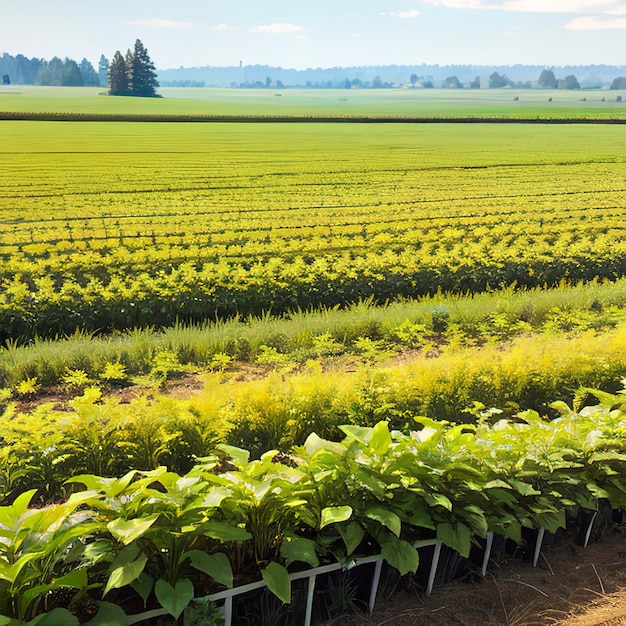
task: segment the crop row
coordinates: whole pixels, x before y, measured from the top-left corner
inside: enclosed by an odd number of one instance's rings
[[[216,373],[204,379],[204,388],[185,401],[160,396],[153,390],[150,397],[129,389],[121,400],[115,395],[104,396],[94,385],[124,380],[124,367],[119,361],[105,362],[95,370],[66,370],[63,378],[69,388],[86,390],[64,407],[51,402],[27,411],[19,402],[35,391],[28,379],[16,386],[16,401],[9,401],[0,419],[0,498],[10,498],[24,489],[36,488],[44,501],[58,499],[65,478],[86,472],[112,476],[134,469],[151,470],[162,464],[181,474],[189,470],[195,459],[207,456],[218,442],[247,448],[256,456],[268,449],[288,450],[293,444],[302,444],[311,431],[331,440],[340,436],[340,424],[371,426],[384,419],[393,429],[405,429],[414,415],[428,415],[441,420],[475,422],[477,406],[498,407],[510,418],[524,406],[555,417],[548,405],[554,399],[569,400],[581,385],[615,391],[626,374],[626,331],[623,324],[612,332],[585,331],[569,338],[551,336],[518,338],[511,346],[500,345],[455,351],[434,358],[426,352],[405,364],[382,367],[364,367],[348,373],[331,366],[325,373],[319,360],[344,348],[327,333],[313,338],[308,361],[300,373],[291,373],[290,357],[262,344],[258,350],[258,363],[276,367],[278,372],[266,379],[242,382],[235,376]],[[138,335],[134,361],[151,361],[154,383],[187,371],[173,352],[163,350],[150,356],[151,346]],[[404,324],[395,331],[406,342],[424,342],[423,326]],[[51,353],[40,353],[40,370],[53,367]],[[382,352],[379,342],[360,340],[361,349]],[[178,330],[186,349],[191,351],[190,336]],[[222,352],[212,357],[215,364],[229,363]]]
[[[198,270],[190,263],[184,263],[168,272],[111,277],[107,284],[94,277],[84,285],[70,279],[57,287],[51,277],[34,278],[32,282],[19,276],[4,281],[4,289],[0,296],[0,339],[29,339],[36,335],[72,334],[77,328],[106,331],[144,326],[172,326],[176,321],[197,322],[209,319],[254,315],[270,310],[276,314],[319,306],[333,307],[373,296],[379,303],[400,297],[411,297],[443,291],[456,293],[483,291],[491,286],[516,284],[522,287],[555,286],[565,279],[590,281],[596,278],[614,280],[626,274],[626,241],[609,247],[603,246],[574,252],[570,249],[554,250],[554,255],[515,259],[505,250],[505,257],[486,256],[479,247],[475,252],[459,250],[440,256],[420,256],[408,250],[401,253],[391,251],[354,258],[348,256],[308,260],[298,257],[288,263],[277,259],[248,267],[224,262],[208,263]]]
[[[452,426],[417,416],[409,433],[393,432],[383,420],[372,427],[341,426],[345,438],[337,443],[313,434],[286,455],[270,450],[253,462],[245,449],[222,446],[182,476],[163,467],[147,472],[132,471],[115,480],[86,473],[68,480],[69,500],[43,508],[28,508],[36,492],[28,490],[0,510],[4,537],[0,545],[0,611],[3,616],[25,620],[47,611],[70,625],[86,621],[84,611],[115,611],[115,623],[125,624],[124,609],[141,598],[147,608],[162,607],[176,619],[198,596],[260,578],[283,603],[291,602],[290,569],[344,561],[366,554],[379,554],[402,575],[417,571],[419,560],[414,541],[435,537],[464,557],[489,530],[521,543],[523,528],[544,528],[553,533],[566,526],[566,513],[575,515],[579,509],[596,510],[600,498],[616,508],[626,506],[626,403],[623,396],[587,390],[599,400],[599,405],[573,410],[563,403],[554,404],[562,416],[548,423],[533,411],[520,412],[513,421],[491,419],[487,411],[475,425]],[[81,594],[81,603],[70,604],[73,595]],[[68,607],[82,612],[72,617]]]
[[[521,113],[493,115],[456,115],[416,116],[344,114],[346,115],[320,114],[303,115],[289,114],[246,114],[242,115],[190,114],[167,113],[163,114],[133,113],[40,112],[18,111],[0,111],[0,120],[11,121],[91,122],[198,123],[343,123],[382,124],[386,123],[403,124],[439,124],[443,123],[508,124],[622,124],[626,123],[619,111],[613,110],[609,112],[598,112],[578,114],[547,113],[541,117],[527,113]]]

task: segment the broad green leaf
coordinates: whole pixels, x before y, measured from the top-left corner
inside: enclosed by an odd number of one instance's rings
[[[346,524],[338,524],[336,528],[343,540],[346,547],[348,556],[352,554],[360,544],[365,536],[365,532],[361,525],[357,521],[353,521]]]
[[[233,584],[233,574],[231,564],[226,554],[218,552],[210,555],[201,551],[195,550],[184,553],[181,558],[189,557],[194,568],[206,574],[222,585],[228,588],[232,588]]]
[[[138,518],[127,520],[119,518],[112,521],[107,524],[107,528],[116,539],[127,545],[142,536],[154,523],[159,518],[159,513],[145,518]]]
[[[210,522],[204,527],[203,531],[206,536],[223,541],[244,541],[251,538],[251,534],[249,532],[242,528],[221,522]]]
[[[498,488],[511,489],[511,485],[503,480],[497,479],[488,482],[484,484],[484,489],[491,489]]]
[[[62,588],[67,588],[82,589],[88,586],[87,570],[83,568],[74,570],[65,575],[58,578],[47,584],[38,585],[24,591],[19,600],[21,612],[25,613],[30,603],[39,597],[43,597],[51,591]]]
[[[316,433],[312,433],[307,437],[304,446],[306,452],[311,458],[317,451],[328,452],[341,457],[345,454],[346,450],[345,446],[339,443],[329,441],[321,438]]]
[[[556,401],[549,404],[550,407],[556,410],[563,416],[569,416],[575,414],[572,410],[565,402],[561,401]]]
[[[346,505],[347,506],[325,507],[321,512],[321,519],[320,530],[330,524],[346,521],[351,517],[353,511],[351,507]]]
[[[198,508],[212,508],[219,507],[224,498],[229,496],[232,494],[232,490],[226,487],[216,486],[210,489],[208,493],[204,494],[196,500],[193,504],[188,507],[189,509]]]
[[[138,578],[143,571],[148,558],[142,554],[137,560],[120,566],[112,570],[104,590],[103,595],[104,596],[111,590],[115,588],[119,588],[129,584]]]
[[[384,559],[402,575],[410,573],[415,573],[419,564],[419,556],[417,550],[409,543],[392,535],[387,535],[384,540],[381,540],[381,553]]]
[[[110,541],[98,540],[85,546],[84,551],[84,558],[89,565],[93,565],[103,560],[113,560],[114,555],[113,546]]]
[[[536,490],[531,484],[522,481],[514,480],[510,481],[512,487],[519,493],[524,496],[540,495],[542,493]]]
[[[415,439],[421,443],[425,442],[440,431],[434,428],[426,427],[419,431],[412,431],[411,435]]]
[[[373,427],[369,444],[369,448],[377,454],[384,454],[392,443],[392,439],[389,430],[387,422],[386,421],[379,422]]]
[[[165,581],[161,579],[156,581],[155,588],[155,596],[163,608],[176,619],[179,617],[194,597],[194,588],[192,583],[189,579],[185,579],[177,581],[174,587]]]
[[[427,502],[431,506],[440,506],[448,510],[448,511],[452,511],[452,504],[450,500],[444,495],[440,493],[425,493],[423,497]]]
[[[37,491],[36,489],[32,489],[21,494],[16,498],[12,505],[2,506],[0,508],[0,524],[11,528],[17,521],[28,509],[30,502]]]
[[[363,446],[368,447],[373,431],[372,427],[364,427],[356,425],[343,425],[338,427],[349,437],[355,440],[363,445]]]
[[[135,561],[141,553],[139,546],[135,543],[133,543],[121,549],[119,553],[116,555],[111,564],[110,568],[111,572],[112,570]]]
[[[30,563],[44,557],[46,553],[42,550],[37,551],[33,548],[31,552],[26,553],[9,566],[2,560],[0,560],[0,579],[4,580],[12,584],[17,580],[22,570]]]
[[[613,460],[622,462],[626,460],[626,455],[615,450],[609,450],[611,451],[597,452],[590,456],[589,463],[596,464],[602,461],[611,461]]]
[[[430,513],[429,508],[422,503],[415,503],[411,508],[411,509],[407,516],[412,526],[434,530],[435,528],[435,524]]]
[[[612,408],[616,406],[620,406],[624,402],[622,398],[618,396],[605,392],[595,389],[588,388],[584,388],[579,390],[581,392],[585,392],[590,394],[596,397],[600,402],[601,406],[609,408]]]
[[[458,552],[463,558],[468,558],[471,547],[471,531],[469,527],[461,523],[454,524],[446,523],[441,523],[437,525],[437,538],[441,540],[444,544]]]
[[[313,540],[305,538],[298,538],[290,539],[286,538],[281,544],[280,553],[286,560],[287,565],[297,561],[306,563],[312,567],[318,567],[319,561],[316,551],[316,544]]]
[[[178,491],[185,492],[189,491],[191,487],[197,484],[200,480],[200,478],[196,476],[191,477],[187,476],[183,477],[177,479],[175,483],[176,488]]]
[[[291,583],[287,569],[283,566],[275,562],[270,562],[265,568],[261,570],[262,577],[269,590],[281,600],[284,604],[289,604],[291,600]]]
[[[40,615],[27,623],[28,626],[79,626],[79,620],[65,608],[56,608],[51,611],[42,615]]]
[[[365,513],[365,517],[376,521],[386,527],[397,536],[399,537],[401,530],[401,520],[396,514],[389,510],[379,506],[368,508]]]
[[[250,451],[245,450],[237,447],[224,444],[218,444],[216,447],[226,453],[233,461],[236,466],[240,469],[245,469],[249,464]]]
[[[603,488],[593,483],[588,483],[586,486],[589,491],[598,499],[609,499],[609,495],[607,491]]]
[[[506,504],[514,506],[518,506],[518,500],[516,496],[512,492],[502,489],[496,488],[489,491],[489,497],[492,501],[497,502],[500,504]]]
[[[559,528],[565,528],[566,521],[565,516],[565,510],[563,509],[557,511],[549,511],[538,513],[536,516],[537,522],[550,533],[556,533]]]
[[[151,576],[144,572],[142,572],[130,585],[133,590],[135,590],[142,599],[144,603],[144,609],[147,605],[147,601],[153,589],[154,585],[154,580]]]
[[[507,514],[503,515],[497,520],[490,519],[490,530],[512,540],[520,546],[522,542],[521,525],[515,517],[511,515]]]
[[[475,505],[468,505],[462,509],[467,513],[466,520],[469,524],[474,534],[484,538],[488,530],[488,524],[482,509]]]
[[[102,602],[96,615],[93,619],[86,623],[86,626],[126,626],[128,623],[128,617],[122,608],[109,602]]]

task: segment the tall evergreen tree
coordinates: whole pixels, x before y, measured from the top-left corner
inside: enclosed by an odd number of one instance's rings
[[[91,62],[84,58],[83,58],[80,64],[80,71],[83,77],[85,87],[86,86],[100,86],[99,78]]]
[[[103,87],[108,85],[108,80],[109,60],[102,54],[99,60],[98,66],[98,70],[99,84]]]
[[[109,91],[110,95],[129,95],[126,67],[124,58],[119,51],[116,51],[108,70],[109,86]]]
[[[137,39],[134,46],[134,51],[132,55],[132,68],[131,72],[132,78],[131,83],[131,93],[136,96],[148,97],[152,97],[156,96],[156,89],[159,85],[157,78],[156,69],[150,58],[147,50],[141,41]]]
[[[126,73],[127,85],[127,89],[128,95],[134,95],[134,77],[135,73],[134,58],[132,51],[128,49],[124,57],[125,69]]]

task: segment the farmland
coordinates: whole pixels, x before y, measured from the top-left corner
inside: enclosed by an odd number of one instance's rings
[[[626,102],[618,102],[618,95],[625,101],[626,91],[502,90],[378,90],[328,90],[293,89],[281,90],[194,89],[164,88],[159,90],[164,99],[107,98],[99,88],[16,87],[0,88],[0,111],[10,112],[127,115],[191,116],[229,115],[242,116],[308,116],[313,117],[334,116],[357,117],[362,116],[439,117],[444,118],[475,117],[536,119],[543,118],[626,120]]]
[[[542,528],[555,532],[581,524],[581,510],[625,507],[626,244],[626,124],[548,124],[262,123],[113,121],[1,121],[0,223],[0,521],[9,538],[0,544],[0,614],[26,620],[51,609],[68,623],[93,617],[99,606],[117,624],[140,605],[177,618],[196,596],[261,578],[281,601],[290,602],[293,562],[312,566],[378,553],[402,575],[415,570],[420,557],[415,540],[437,540],[464,556],[493,531],[522,544],[527,530]],[[625,114],[612,93],[554,94],[551,109],[545,92],[522,93],[515,103],[511,91],[338,93],[286,90],[280,94],[209,90],[164,90],[166,98],[151,101],[101,97],[96,90],[13,89],[0,92],[0,111],[174,118],[183,115],[527,117],[622,120]],[[69,604],[73,589],[86,604]]]
[[[246,315],[342,304],[373,296],[378,302],[444,291],[473,292],[515,283],[521,287],[600,278],[614,279],[624,274],[624,173],[626,127],[576,127],[407,126],[183,124],[172,125],[88,123],[4,122],[4,167],[0,175],[0,213],[5,227],[0,236],[0,274],[4,287],[0,300],[2,338],[25,339],[73,332],[77,328],[102,331]]]

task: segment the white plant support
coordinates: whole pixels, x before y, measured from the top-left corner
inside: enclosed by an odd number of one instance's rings
[[[488,531],[486,537],[486,543],[484,555],[482,564],[481,573],[484,578],[487,572],[488,564],[490,559],[494,538],[494,534],[492,531]]]
[[[430,597],[434,584],[439,561],[442,547],[442,540],[431,539],[427,540],[416,541],[413,545],[416,549],[423,547],[434,546],[434,550],[426,589],[426,595]]]
[[[585,539],[583,547],[587,547],[590,539],[593,526],[598,514],[598,511],[595,511],[590,522],[585,535]]]
[[[543,540],[545,533],[545,529],[543,527],[539,529],[536,542],[533,559],[533,567],[536,567],[541,553],[541,549]]]
[[[303,626],[310,626],[311,622],[316,579],[318,575],[340,570],[347,570],[370,563],[375,563],[374,571],[368,606],[369,612],[373,612],[384,559],[381,554],[367,557],[356,558],[344,564],[335,563],[314,568],[300,572],[293,573],[289,575],[291,581],[308,578],[307,603]],[[218,609],[223,613],[225,626],[232,626],[233,614],[233,597],[266,587],[265,581],[256,582],[208,595],[204,598],[195,598],[201,600],[207,599],[212,602],[224,602],[223,606]],[[442,543],[439,539],[417,541],[413,544],[416,549],[429,546],[435,546],[426,590],[426,594],[430,596],[434,584]],[[128,622],[129,626],[148,622],[154,618],[166,616],[168,612],[163,609],[156,609],[140,614],[129,616]]]

